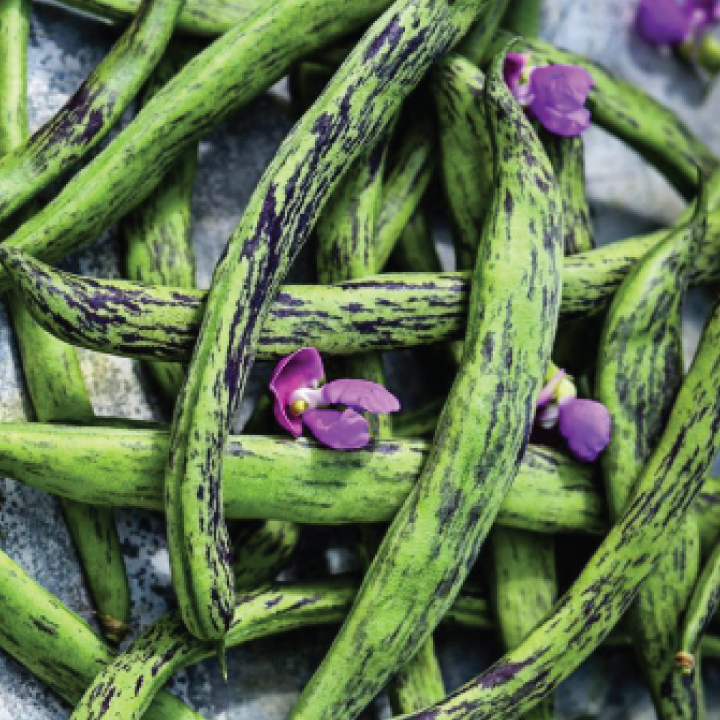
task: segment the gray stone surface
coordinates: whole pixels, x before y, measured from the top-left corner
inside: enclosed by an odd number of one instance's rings
[[[719,91],[706,93],[694,74],[634,41],[627,31],[635,4],[626,0],[548,0],[544,36],[561,45],[586,52],[627,76],[673,107],[720,153]],[[280,91],[261,99],[231,119],[201,145],[201,164],[194,203],[195,233],[201,286],[208,286],[214,264],[261,173],[293,121]],[[224,685],[214,662],[205,663],[175,677],[170,688],[210,719],[282,720],[333,638],[331,629],[302,632],[233,650],[229,656],[231,684]],[[69,540],[53,499],[9,480],[0,482],[0,545],[30,574],[79,613],[92,620],[90,605]],[[593,128],[588,134],[589,187],[599,235],[604,242],[669,222],[683,206],[668,184],[621,144]],[[34,10],[30,56],[30,102],[33,128],[47,120],[109,49],[116,34],[113,29],[39,2]],[[588,715],[606,720],[654,717],[631,654],[622,651],[601,651],[566,683],[558,693],[558,719],[571,720]],[[133,634],[149,624],[173,604],[162,521],[151,513],[118,512],[118,521],[132,582],[134,609]],[[161,419],[165,412],[132,361],[82,352],[82,364],[98,414]],[[0,720],[62,720],[71,711],[17,664],[0,653]],[[493,638],[465,631],[441,630],[437,641],[448,689],[453,689],[487,666],[499,654]],[[353,566],[351,532],[316,529],[307,531],[300,558],[292,572],[303,577]],[[0,308],[0,421],[22,421],[30,412],[17,355],[5,313]],[[118,275],[119,239],[112,230],[93,247],[68,261],[70,267],[85,274],[107,276]],[[689,354],[695,346],[708,300],[707,292],[696,292],[690,301],[686,330]],[[711,712],[720,718],[720,668],[707,665]],[[380,700],[377,707],[382,716],[390,715],[386,704]]]

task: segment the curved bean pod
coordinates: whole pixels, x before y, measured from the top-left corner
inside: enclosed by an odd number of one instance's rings
[[[461,337],[467,313],[468,274],[445,273],[438,275],[385,275],[332,287],[284,286],[271,304],[269,320],[262,329],[257,354],[260,359],[276,360],[303,346],[313,345],[326,354],[342,354],[436,343]],[[22,253],[0,246],[0,258],[35,319],[43,328],[72,344],[118,355],[176,361],[190,356],[204,311],[207,292],[145,286],[123,281],[90,279],[58,271]],[[565,259],[563,267],[563,293],[560,318],[567,320],[602,311],[635,263],[667,236],[669,231],[659,231]],[[710,215],[707,237],[695,259],[690,279],[693,284],[709,282],[719,279],[720,211]]]
[[[20,298],[14,295],[10,298],[9,310],[20,353],[25,381],[37,419],[43,422],[90,420],[94,418],[93,407],[82,377],[75,348],[59,341],[40,327],[32,318]],[[108,638],[115,642],[120,641],[127,632],[131,609],[129,584],[112,509],[76,503],[67,499],[61,501],[61,508],[102,626]],[[25,0],[9,0],[0,6],[0,155],[18,146],[27,139],[27,47],[29,32],[30,3]]]
[[[632,497],[634,486],[662,434],[683,377],[682,304],[692,258],[703,236],[706,226],[706,200],[703,193],[697,204],[697,213],[689,224],[678,229],[641,261],[625,280],[614,297],[601,336],[596,375],[596,396],[610,411],[613,427],[610,443],[601,458],[612,518],[619,518]],[[655,572],[645,581],[628,613],[630,632],[659,716],[666,719],[694,718],[697,713],[699,688],[679,678],[674,669],[674,654],[679,643],[680,620],[695,584],[699,568],[699,536],[695,519],[691,514],[673,536],[668,536]]]
[[[166,501],[168,538],[173,582],[185,622],[196,637],[222,640],[231,620],[233,591],[222,502],[222,459],[230,422],[244,390],[270,300],[310,233],[318,214],[341,178],[362,151],[377,141],[395,116],[403,99],[419,82],[431,63],[453,45],[492,0],[458,0],[449,6],[445,0],[398,0],[365,34],[317,101],[290,133],[262,177],[214,273],[205,314],[186,380],[174,411],[170,454],[166,475]]]
[[[257,0],[188,0],[176,23],[177,29],[183,33],[206,37],[213,37],[224,34],[240,22],[246,21],[253,14],[257,12],[258,6]],[[135,16],[142,0],[59,0],[64,5],[69,6],[111,21],[126,21]]]
[[[253,437],[232,435],[227,449],[225,507],[228,518],[292,520],[312,524],[381,523],[392,519],[416,483],[430,446],[424,442],[396,441],[373,444],[365,450],[339,453],[309,442],[287,438]],[[68,427],[34,424],[0,425],[0,474],[48,492],[88,503],[162,510],[162,473],[169,440],[167,431]],[[546,533],[568,532],[601,535],[607,531],[606,506],[594,485],[591,470],[547,448],[530,446],[521,464],[515,484],[506,497],[498,521],[505,525]]]
[[[186,149],[235,111],[263,92],[283,76],[295,60],[362,26],[390,5],[391,0],[366,0],[362,3],[332,0],[280,0],[265,3],[196,57],[158,93],[119,136],[67,184],[54,200],[4,242],[8,245],[22,248],[49,261],[59,260],[73,250],[94,241],[102,232],[150,194]],[[0,292],[7,287],[7,279],[0,271]]]
[[[698,519],[703,556],[707,557],[714,549],[720,540],[720,513],[718,509],[720,502],[720,478],[711,477],[707,478],[702,490],[697,499],[695,508]]]
[[[700,647],[708,627],[720,606],[720,546],[718,546],[708,560],[699,578],[687,608],[681,634],[680,652],[676,655],[676,666],[681,668],[685,675],[698,676],[700,672],[698,659]]]
[[[685,518],[702,486],[704,477],[720,446],[720,305],[706,326],[692,366],[682,385],[665,430],[656,450],[643,469],[632,501],[574,584],[557,605],[554,613],[520,646],[433,708],[405,718],[442,720],[461,717],[465,720],[487,720],[521,715],[553,691],[604,639],[631,603],[644,579],[650,574],[664,550],[663,538],[672,537]]]
[[[694,135],[675,114],[628,81],[619,77],[598,63],[579,54],[557,49],[547,43],[534,39],[523,39],[516,52],[528,52],[534,65],[564,64],[585,67],[596,81],[587,103],[594,123],[625,142],[640,154],[672,183],[680,193],[689,198],[695,195],[697,188],[697,167],[708,175],[718,168],[718,161],[703,142]],[[493,58],[493,52],[506,43],[509,36],[502,32],[497,34],[484,59]],[[471,58],[482,67],[482,58],[475,55]]]
[[[0,220],[6,219],[63,173],[76,166],[103,139],[122,116],[165,51],[184,0],[144,0],[133,21],[110,52],[65,105],[47,124],[7,155],[0,160]]]
[[[443,59],[433,73],[433,93],[438,120],[441,155],[440,168],[453,234],[457,270],[466,270],[473,267],[486,215],[492,200],[493,182],[493,152],[482,94],[485,80],[482,71],[460,55],[452,55]]]
[[[123,220],[122,226],[126,248],[125,266],[127,278],[145,283],[183,288],[196,288],[196,266],[192,238],[191,205],[198,159],[198,148],[196,143],[185,152],[155,190]],[[144,364],[165,398],[174,403],[180,390],[184,377],[184,368],[180,364],[148,361]],[[146,104],[186,63],[179,50],[172,47],[158,65],[143,93],[142,103]]]
[[[396,516],[365,578],[356,602],[322,664],[301,695],[290,717],[339,720],[355,717],[395,671],[414,655],[452,602],[472,564],[517,471],[517,457],[522,456],[554,334],[560,298],[561,246],[560,203],[549,162],[529,122],[510,94],[502,75],[503,52],[495,61],[486,86],[488,110],[498,159],[495,194],[473,278],[471,308],[461,367],[440,420],[433,447],[417,485]]]
[[[4,611],[0,614],[0,647],[24,666],[68,703],[75,706],[101,669],[113,662],[115,654],[87,623],[30,577],[4,553],[0,550],[0,600]],[[167,692],[159,692],[144,716],[149,720],[203,720],[181,701]]]

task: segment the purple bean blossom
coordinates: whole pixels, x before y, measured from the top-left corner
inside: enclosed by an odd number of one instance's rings
[[[308,428],[318,441],[334,449],[343,450],[360,449],[370,442],[369,424],[361,413],[384,414],[399,411],[400,404],[396,397],[380,385],[369,381],[353,379],[341,379],[322,384],[325,375],[324,368],[319,352],[314,347],[305,347],[282,359],[278,364],[272,376],[269,387],[274,396],[274,412],[277,423],[297,437],[302,435],[304,425]],[[341,410],[325,406],[341,406]]]

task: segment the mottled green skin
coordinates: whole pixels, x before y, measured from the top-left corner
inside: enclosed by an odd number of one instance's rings
[[[582,136],[567,138],[544,131],[541,135],[545,149],[551,161],[563,197],[564,217],[565,254],[568,256],[595,250],[594,232],[591,221],[585,186],[584,142]]]
[[[340,453],[306,441],[283,438],[240,436],[230,437],[225,464],[225,511],[229,518],[286,520],[314,524],[376,523],[391,520],[415,484],[430,448],[425,442],[395,441],[373,444],[364,450]],[[35,424],[3,424],[0,439],[0,473],[47,492],[83,502],[161,510],[163,464],[169,441],[167,431],[55,426]],[[529,446],[514,483],[501,508],[498,520],[503,525],[546,533],[565,532],[602,535],[607,529],[605,501],[594,485],[590,469],[545,448]]]
[[[122,227],[125,240],[125,269],[127,278],[145,283],[182,288],[196,288],[196,267],[192,236],[191,206],[198,159],[198,148],[195,144],[184,152],[155,190],[123,220]],[[175,402],[184,378],[184,368],[181,364],[146,361],[145,366],[166,400]],[[145,105],[183,67],[185,59],[174,48],[170,48],[153,73],[144,90],[142,101]]]
[[[376,349],[387,349],[435,343],[463,337],[469,290],[467,273],[444,273],[431,275],[384,275],[331,287],[284,286],[275,297],[257,347],[257,358],[275,360],[303,346],[312,345],[327,354],[350,354]],[[24,254],[0,246],[0,259],[17,285],[34,318],[47,330],[72,344],[115,354],[166,360],[186,359],[194,346],[207,292],[145,286],[123,281],[84,278],[58,271]],[[596,313],[604,309],[629,271],[650,250],[666,238],[670,231],[662,230],[564,259],[561,319],[568,320]],[[709,215],[708,234],[694,260],[690,278],[692,285],[720,279],[720,211]]]
[[[390,169],[385,183],[383,204],[376,224],[375,243],[375,272],[381,272],[385,266],[404,229],[419,206],[431,181],[436,164],[436,144],[434,123],[430,114],[423,111],[417,111],[404,129],[399,145],[390,161]]]
[[[166,517],[173,584],[184,620],[192,633],[203,639],[223,639],[230,621],[234,597],[222,500],[222,459],[229,426],[242,395],[252,366],[261,329],[279,285],[309,235],[322,208],[343,175],[364,150],[374,145],[385,131],[407,95],[419,83],[431,63],[453,46],[491,0],[459,0],[450,5],[444,0],[398,0],[368,30],[317,101],[292,130],[263,175],[215,271],[199,336],[174,413],[166,478]]]
[[[5,554],[0,551],[0,647],[29,670],[68,703],[74,706],[99,672],[114,660],[114,653],[93,630],[88,624],[31,578]],[[144,717],[150,720],[201,720],[199,716],[178,699],[166,692],[159,692]]]
[[[609,309],[601,337],[596,374],[596,399],[605,404],[612,415],[611,442],[601,458],[612,519],[619,518],[632,497],[635,484],[662,434],[683,378],[682,303],[692,259],[706,229],[706,202],[703,195],[694,220],[679,228],[637,264],[618,290]],[[673,536],[666,536],[663,554],[654,573],[646,580],[628,614],[628,625],[660,718],[695,718],[698,705],[698,689],[675,672],[674,655],[678,646],[681,618],[697,579],[700,557],[698,528],[694,517],[689,516]]]
[[[510,0],[507,10],[502,20],[501,24],[503,28],[514,34],[528,38],[535,38],[539,36],[541,27],[542,9],[543,0]]]
[[[457,270],[468,270],[474,266],[478,245],[492,197],[493,187],[493,152],[483,100],[484,75],[471,63],[459,55],[451,55],[443,60],[433,73],[433,92],[438,120],[440,144],[440,167],[450,221],[452,226]]]
[[[494,52],[488,56],[488,49],[497,33],[499,26],[508,6],[509,0],[502,0],[494,5],[492,10],[488,15],[484,23],[476,23],[466,35],[458,46],[458,52],[477,65],[480,61],[472,58],[479,58],[492,57]]]
[[[555,565],[555,545],[553,537],[543,537],[536,534],[511,528],[495,527],[490,536],[490,545],[492,564],[492,597],[494,613],[500,638],[505,649],[512,650],[519,646],[549,615],[557,599],[558,589]],[[554,699],[549,696],[522,716],[526,720],[552,720],[554,716]]]
[[[582,66],[591,73],[595,81],[587,102],[594,123],[625,142],[640,154],[659,171],[687,198],[693,197],[697,189],[697,167],[708,175],[718,168],[718,161],[703,142],[693,134],[675,114],[645,93],[642,89],[619,77],[601,65],[582,55],[557,49],[540,40],[522,39],[515,51],[530,53],[532,65],[540,66],[556,64]],[[486,57],[493,57],[493,51],[507,42],[508,34],[498,32]],[[476,55],[472,58],[480,65],[482,59]]]
[[[76,350],[47,333],[33,320],[20,298],[11,295],[9,309],[20,352],[26,384],[37,419],[42,422],[93,420],[94,416],[92,404],[81,374]],[[98,613],[98,618],[109,639],[119,642],[126,633],[131,611],[129,584],[112,510],[62,500],[61,505],[67,526],[72,536],[87,583]],[[28,135],[27,110],[27,51],[29,32],[30,3],[25,0],[8,0],[0,6],[0,156],[24,143]]]
[[[417,484],[395,518],[365,578],[355,604],[322,664],[303,692],[290,717],[294,720],[340,720],[355,717],[385,684],[388,678],[417,652],[455,598],[515,476],[533,418],[535,401],[549,357],[559,307],[561,278],[561,206],[548,159],[522,110],[514,101],[501,75],[504,55],[497,60],[487,84],[487,103],[498,162],[494,202],[487,223],[472,284],[469,319],[461,367],[439,422],[432,448]]]
[[[183,153],[209,131],[281,78],[295,60],[364,25],[390,4],[389,0],[279,0],[266,3],[197,56],[162,90],[158,93],[119,136],[65,186],[57,197],[5,242],[11,246],[22,248],[49,261],[56,261],[75,249],[91,243],[107,228],[126,214],[152,192]],[[5,275],[0,271],[0,291],[7,287]]]
[[[404,411],[398,416],[394,423],[394,433],[395,437],[407,438],[422,438],[433,435],[436,429],[439,416],[445,403],[445,399],[434,400],[427,403],[414,410]]]
[[[235,589],[242,592],[254,590],[276,579],[297,547],[301,531],[295,523],[275,520],[267,520],[258,524],[247,523],[233,536],[233,565]]]
[[[205,37],[213,37],[223,34],[239,23],[245,21],[258,10],[259,0],[188,0],[175,25],[180,32]],[[63,4],[112,21],[126,21],[136,14],[140,5],[140,0],[59,0]]]
[[[0,161],[0,220],[5,220],[58,177],[73,168],[97,146],[122,116],[161,57],[169,41],[184,0],[145,0],[138,11],[136,17],[107,56],[84,82],[73,96],[51,120]]]
[[[665,541],[677,533],[702,487],[704,478],[720,446],[720,310],[718,306],[706,326],[692,366],[682,385],[660,442],[643,470],[631,502],[574,584],[557,605],[552,615],[524,643],[435,707],[410,717],[424,720],[452,718],[467,720],[489,720],[504,716],[515,717],[528,710],[549,694],[593,652],[615,626],[632,602],[641,584],[651,572],[666,549]]]

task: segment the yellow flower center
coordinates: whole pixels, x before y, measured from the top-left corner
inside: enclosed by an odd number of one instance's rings
[[[290,404],[290,409],[293,414],[297,416],[301,416],[305,411],[309,409],[310,405],[308,401],[303,399],[297,399]]]

